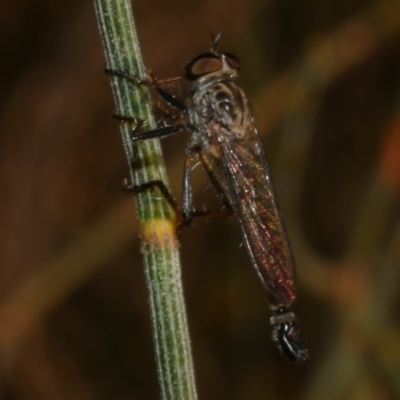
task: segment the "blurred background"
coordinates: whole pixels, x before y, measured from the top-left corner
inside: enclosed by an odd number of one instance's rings
[[[396,0],[308,0],[286,1],[270,0],[132,1],[145,63],[159,78],[179,75],[186,60],[209,49],[211,33],[225,26],[220,48],[238,55],[242,62],[240,82],[251,100],[297,260],[298,299],[294,307],[310,350],[309,361],[294,366],[281,357],[271,342],[267,296],[251,266],[235,218],[199,221],[181,236],[183,276],[199,395],[200,399],[399,399],[400,391],[400,3]],[[0,4],[1,55],[0,152],[1,205],[0,210],[0,398],[21,400],[90,399],[159,399],[146,289],[139,244],[133,199],[120,190],[128,171],[117,122],[110,117],[114,110],[109,79],[103,72],[104,56],[91,1],[7,0]],[[179,199],[186,134],[162,141],[172,192]],[[193,178],[196,205],[214,209],[220,206],[203,172],[197,167]]]

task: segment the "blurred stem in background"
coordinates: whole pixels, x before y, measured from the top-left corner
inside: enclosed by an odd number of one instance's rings
[[[145,266],[146,277],[148,286],[159,377],[163,399],[180,400],[189,400],[197,398],[194,380],[194,374],[182,287],[175,216],[167,203],[156,189],[151,189],[138,193],[136,199]],[[144,69],[129,0],[96,0],[95,4],[99,27],[104,45],[107,63],[107,67],[111,70],[123,71],[137,77],[144,77]],[[136,187],[150,181],[161,180],[167,184],[159,141],[153,140],[133,144],[130,137],[132,129],[128,123],[122,123],[121,128],[122,137],[128,160],[132,181]],[[147,88],[142,85],[134,85],[126,79],[112,75],[111,80],[118,115],[140,118],[148,122],[148,128],[155,127],[150,96]]]

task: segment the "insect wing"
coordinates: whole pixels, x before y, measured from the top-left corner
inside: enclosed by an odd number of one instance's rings
[[[232,205],[244,231],[245,242],[253,264],[268,292],[272,308],[289,307],[296,297],[294,277],[294,262],[280,211],[276,199],[265,154],[256,129],[250,124],[243,138],[225,142],[221,146],[221,156],[219,160],[225,187],[227,186]]]

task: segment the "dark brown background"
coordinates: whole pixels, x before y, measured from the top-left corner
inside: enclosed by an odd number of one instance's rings
[[[299,297],[295,307],[311,352],[309,362],[293,366],[281,358],[271,343],[267,299],[243,248],[235,219],[200,221],[182,235],[183,276],[200,399],[394,399],[400,397],[400,329],[399,325],[400,243],[400,5],[396,0],[197,1],[133,1],[138,31],[146,64],[159,78],[177,75],[187,60],[210,47],[210,33],[226,26],[220,48],[237,54],[243,62],[240,83],[251,98],[297,258]],[[103,74],[104,57],[91,1],[21,0],[17,2],[3,1],[0,7],[1,78],[0,115],[0,176],[1,182],[0,235],[0,342],[1,398],[22,400],[89,399],[159,399],[148,306],[132,199],[121,192],[121,181],[128,174],[117,123],[110,117],[114,109],[108,77]],[[163,142],[172,191],[179,198],[184,146],[188,136],[180,135]],[[215,208],[219,205],[200,168],[193,173],[197,205]]]

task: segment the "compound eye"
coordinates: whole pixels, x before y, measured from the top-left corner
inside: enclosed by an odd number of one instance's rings
[[[239,70],[240,68],[240,62],[238,58],[234,55],[230,53],[224,53],[224,55],[230,67],[234,69]]]
[[[195,79],[203,75],[218,71],[223,68],[223,64],[221,58],[212,54],[206,54],[195,58],[185,67],[186,71],[186,75],[188,79]]]

